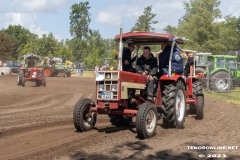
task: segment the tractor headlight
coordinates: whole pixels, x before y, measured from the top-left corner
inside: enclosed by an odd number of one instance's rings
[[[111,85],[111,91],[117,91],[118,90],[118,86],[116,85]]]
[[[104,85],[103,84],[99,84],[98,87],[99,92],[100,91],[104,91]]]
[[[96,73],[96,81],[100,81],[104,80],[104,73]]]

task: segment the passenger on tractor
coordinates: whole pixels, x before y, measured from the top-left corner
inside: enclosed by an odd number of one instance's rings
[[[155,95],[157,82],[156,73],[157,75],[157,60],[153,55],[151,52],[151,51],[150,47],[147,46],[143,48],[143,53],[141,57],[137,60],[136,67],[137,72],[141,74],[146,75],[148,79],[147,86],[147,90],[148,100],[152,100]]]
[[[169,65],[169,61],[171,49],[171,45],[167,43],[162,43],[161,46],[162,51],[163,51],[159,56],[159,71],[158,75],[159,79],[164,74],[169,76],[171,75],[168,75]],[[173,49],[172,59],[171,64],[171,71],[172,73],[183,74],[184,69],[183,62],[182,58],[180,54],[177,46],[175,45]]]
[[[133,43],[129,43],[128,46],[123,48],[122,57],[122,70],[125,71],[129,71],[133,70],[132,64],[136,59],[136,55],[133,59],[132,57],[132,53],[135,49],[135,45]]]
[[[191,77],[193,76],[194,64],[194,60],[193,53],[186,52],[187,58],[187,62],[184,69],[184,76],[186,77],[190,76],[188,77]],[[196,66],[196,63],[195,64]]]

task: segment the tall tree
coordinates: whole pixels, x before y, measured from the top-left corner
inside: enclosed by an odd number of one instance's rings
[[[19,55],[19,54],[30,39],[30,38],[32,35],[32,33],[27,29],[26,29],[23,27],[19,25],[8,25],[10,26],[6,29],[4,31],[14,39],[16,46],[12,53],[12,58],[17,59]]]
[[[84,2],[80,2],[79,4],[74,4],[71,6],[70,19],[70,31],[71,35],[75,38],[79,38],[80,40],[86,37],[89,31],[89,25],[91,21],[89,10],[91,8],[88,1]]]
[[[157,21],[153,21],[153,20],[157,14],[153,14],[152,11],[152,6],[148,6],[145,8],[144,9],[143,15],[139,16],[139,17],[133,28],[132,27],[131,31],[151,31],[155,30],[152,26],[152,24],[155,24],[159,22]]]
[[[15,44],[13,39],[6,33],[2,31],[0,31],[0,58],[7,59],[11,59],[11,54],[15,48]]]
[[[219,0],[191,0],[188,2],[184,2],[184,6],[186,11],[185,15],[180,19],[178,29],[178,35],[186,37],[190,40],[189,41],[186,45],[192,49],[208,52],[213,52],[217,51],[214,49],[225,47],[220,44],[216,44],[215,42],[216,40],[219,36],[217,31],[214,30],[216,30],[215,25],[215,21],[216,19],[221,17],[221,12],[219,8],[218,9],[220,2]]]
[[[169,25],[168,25],[164,28],[164,32],[165,31],[170,34],[173,35],[177,35],[177,29],[179,28]]]

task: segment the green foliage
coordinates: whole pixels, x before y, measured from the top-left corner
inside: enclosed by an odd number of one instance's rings
[[[17,59],[19,57],[19,53],[23,50],[24,46],[28,43],[33,35],[28,29],[26,29],[23,27],[19,25],[9,25],[8,28],[3,30],[5,32],[14,40],[15,46],[16,46],[12,52],[12,55],[11,55],[13,59]]]
[[[139,16],[139,17],[136,23],[132,29],[130,30],[133,31],[152,31],[156,30],[150,25],[158,23],[158,21],[153,21],[154,17],[155,19],[156,14],[153,14],[152,11],[152,6],[148,6],[145,8],[144,9],[143,15]]]
[[[2,31],[0,31],[0,57],[6,60],[11,59],[11,56],[10,56],[13,51],[15,48],[15,43],[13,39],[6,33]]]
[[[74,4],[71,6],[70,19],[70,32],[73,37],[77,38],[82,39],[87,36],[87,35],[89,31],[89,25],[91,20],[89,10],[91,8],[88,1],[84,2],[80,2],[79,4]]]
[[[218,7],[220,3],[218,0],[192,0],[189,2],[185,2],[184,4],[186,12],[186,14],[180,19],[178,29],[178,35],[187,37],[189,39],[189,43],[185,46],[190,47],[192,49],[207,52],[214,52],[213,48],[214,48],[212,41],[215,41],[215,38],[219,35],[214,31],[215,29],[215,24],[214,22],[216,19],[221,17],[221,12]]]

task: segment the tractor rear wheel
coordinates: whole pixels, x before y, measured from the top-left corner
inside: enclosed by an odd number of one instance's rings
[[[202,82],[198,79],[193,79],[193,85],[192,83],[193,89],[193,98],[196,98],[196,96],[201,94],[203,93],[203,89]],[[189,107],[190,114],[196,114],[196,110],[197,110],[196,106],[194,104],[190,104]]]
[[[204,107],[204,97],[201,93],[201,95],[197,95],[196,100],[197,100],[196,115],[196,119],[199,120],[203,119],[204,115],[204,111],[203,113]]]
[[[141,139],[143,139],[151,137],[155,134],[156,126],[157,128],[157,110],[154,104],[146,102],[147,103],[143,103],[139,109],[137,115],[137,119],[136,128],[138,136]]]
[[[185,91],[185,87],[182,81],[178,81],[175,85],[175,83],[169,83],[164,85],[163,98],[163,105],[162,109],[163,121],[163,126],[167,128],[172,127],[174,127],[178,129],[182,129],[184,126],[185,117],[186,111],[186,102]]]
[[[74,125],[76,129],[76,130],[81,132],[86,131],[91,129],[95,126],[97,117],[96,114],[96,113],[90,111],[91,107],[93,107],[93,101],[89,99],[86,98],[79,101],[78,102],[75,106],[74,112],[73,113],[73,117]]]
[[[212,91],[222,92],[226,92],[231,89],[231,81],[229,81],[229,77],[230,78],[228,73],[225,71],[219,71],[215,73],[210,77],[210,87]]]
[[[52,70],[49,68],[45,68],[44,71],[44,75],[47,77],[51,77],[53,74]]]

